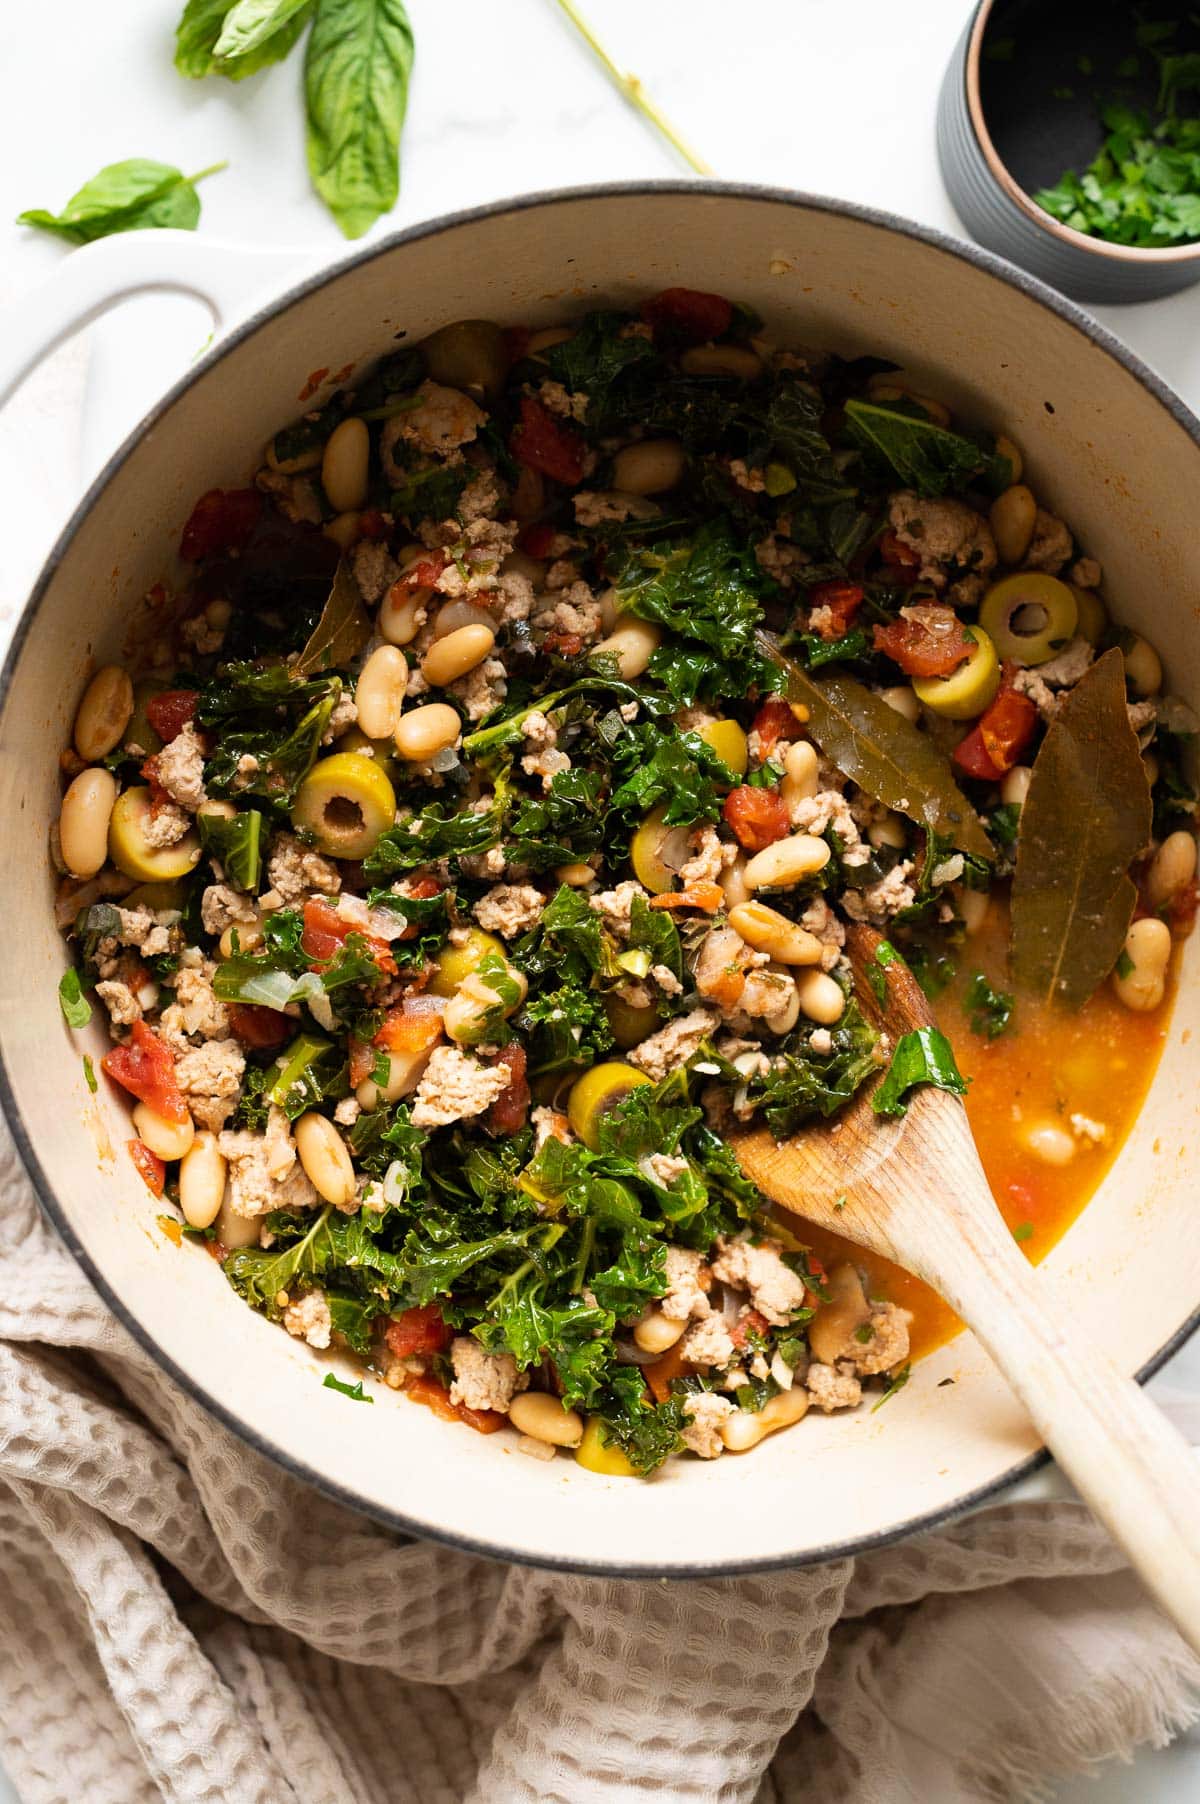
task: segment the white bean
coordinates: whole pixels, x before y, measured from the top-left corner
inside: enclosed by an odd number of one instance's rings
[[[837,982],[827,973],[814,969],[800,971],[795,979],[801,1010],[808,1019],[820,1025],[830,1026],[837,1022],[845,1010],[846,998]]]
[[[482,625],[490,630],[495,626],[492,617],[484,607],[465,599],[448,602],[438,612],[434,620],[432,630],[434,640],[443,639],[464,625]]]
[[[872,821],[868,829],[868,839],[870,844],[877,848],[885,846],[895,849],[903,849],[907,844],[907,831],[903,817],[890,811],[881,818]]]
[[[138,1102],[132,1112],[132,1121],[138,1135],[151,1152],[164,1161],[182,1160],[192,1146],[195,1138],[195,1128],[190,1116],[183,1124],[169,1119],[154,1110],[145,1102]]]
[[[790,746],[784,758],[784,773],[781,785],[781,796],[791,812],[800,801],[810,799],[817,794],[819,783],[819,759],[815,748],[808,740],[798,740]]]
[[[366,661],[356,684],[355,699],[359,727],[368,739],[379,740],[392,737],[399,722],[408,680],[408,663],[402,651],[390,643],[378,647]]]
[[[490,625],[475,624],[460,627],[432,644],[422,660],[420,668],[428,683],[434,687],[443,687],[467,674],[489,656],[495,645],[495,633]]]
[[[575,862],[554,868],[555,881],[573,888],[585,888],[596,879],[596,873],[591,865],[583,862]]]
[[[398,755],[409,762],[426,762],[439,751],[452,746],[457,742],[461,729],[460,717],[454,708],[445,703],[428,703],[401,716],[392,737]]]
[[[349,1202],[355,1193],[356,1181],[350,1154],[340,1134],[328,1118],[311,1110],[298,1119],[293,1130],[300,1162],[304,1171],[323,1200],[340,1207]]]
[[[910,684],[900,684],[885,688],[880,691],[880,697],[888,706],[914,724],[921,716],[921,704]]]
[[[1155,854],[1145,878],[1146,897],[1154,909],[1162,908],[1185,890],[1195,877],[1197,866],[1197,841],[1192,833],[1181,829],[1168,835]]]
[[[1163,670],[1160,657],[1153,645],[1143,637],[1135,635],[1127,648],[1123,647],[1123,655],[1127,682],[1135,695],[1146,699],[1162,690]]]
[[[200,804],[196,811],[198,816],[231,820],[235,819],[238,811],[234,803],[223,799],[206,797]]]
[[[679,358],[679,368],[685,374],[701,376],[725,376],[746,380],[754,380],[762,374],[763,366],[761,359],[751,350],[741,345],[724,344],[695,346],[683,351]]]
[[[1041,1122],[1025,1131],[1024,1138],[1029,1151],[1044,1163],[1059,1167],[1065,1166],[1073,1160],[1076,1152],[1076,1144],[1071,1134],[1053,1123]]]
[[[1000,786],[1001,802],[1007,805],[1023,806],[1026,799],[1032,776],[1032,767],[1020,764],[1013,766],[1005,773]]]
[[[795,1385],[773,1397],[757,1412],[737,1410],[725,1419],[721,1427],[721,1438],[727,1450],[737,1452],[749,1450],[775,1431],[794,1424],[803,1418],[809,1406],[808,1392],[801,1386]]]
[[[812,835],[799,833],[777,841],[755,854],[746,864],[745,881],[750,890],[791,887],[816,874],[828,863],[831,853],[828,842]]]
[[[650,1305],[644,1317],[634,1326],[633,1337],[638,1347],[643,1351],[655,1354],[663,1354],[680,1339],[687,1325],[687,1321],[669,1317],[659,1308]]]
[[[672,437],[644,440],[624,447],[613,459],[613,485],[617,490],[636,495],[653,495],[673,488],[681,478],[687,462],[681,444]]]
[[[224,929],[219,939],[218,945],[222,958],[227,959],[235,955],[235,951],[248,952],[254,950],[262,943],[263,935],[260,921],[256,919],[252,921],[239,921]],[[236,933],[237,945],[235,950],[234,939]]]
[[[717,880],[723,892],[727,909],[731,909],[739,905],[750,901],[751,893],[745,882],[746,859],[740,852],[734,862],[722,870]]]
[[[219,1151],[216,1135],[206,1129],[194,1133],[192,1144],[181,1159],[179,1175],[180,1206],[188,1225],[197,1228],[207,1228],[213,1224],[221,1210],[225,1190],[227,1163]],[[254,1223],[253,1241],[258,1239],[258,1224]],[[226,1245],[234,1244],[229,1238],[222,1236]]]
[[[389,589],[380,606],[376,621],[379,633],[387,643],[398,646],[408,645],[417,635],[426,617],[428,591],[412,591],[400,580]]]
[[[331,506],[338,514],[361,508],[367,498],[370,442],[367,425],[362,419],[353,417],[345,420],[335,429],[325,445],[321,466],[321,482]]]
[[[952,417],[949,409],[940,401],[928,396],[914,388],[911,383],[891,376],[880,376],[872,379],[868,384],[868,396],[871,401],[884,405],[900,400],[912,401],[922,408],[937,425],[947,428],[951,425]]]
[[[1147,1012],[1157,1008],[1163,999],[1172,946],[1170,930],[1165,922],[1155,917],[1147,917],[1132,922],[1125,939],[1123,957],[1113,975],[1113,988],[1120,1002],[1133,1012]],[[1127,967],[1122,975],[1122,963]]]
[[[344,552],[349,551],[360,536],[360,514],[357,509],[340,513],[323,527],[324,535],[336,544]]]
[[[120,743],[132,715],[134,703],[131,678],[121,665],[107,665],[97,671],[86,688],[75,718],[73,737],[76,751],[88,763],[99,762]]]
[[[788,1033],[795,1027],[801,1013],[799,991],[795,981],[789,981],[786,990],[786,999],[782,1005],[771,1014],[763,1018],[766,1029],[772,1034],[780,1037]]]
[[[789,965],[808,966],[820,964],[822,955],[822,943],[811,933],[776,910],[758,901],[747,901],[731,907],[729,914],[729,925],[754,949],[766,952],[774,959]]]
[[[529,336],[525,349],[525,354],[530,357],[536,356],[539,352],[570,340],[574,335],[574,328],[563,325],[540,328]]]
[[[261,1218],[244,1216],[233,1208],[230,1198],[227,1194],[220,1206],[213,1225],[217,1242],[229,1251],[259,1245]]]
[[[972,937],[982,930],[990,909],[990,895],[988,891],[956,886],[955,897],[958,913],[963,923],[966,936]]]
[[[1024,484],[1015,482],[993,502],[989,512],[989,522],[1000,559],[1005,564],[1015,566],[1023,561],[1030,545],[1036,525],[1037,503],[1032,491]]]
[[[558,1398],[546,1392],[525,1391],[513,1397],[508,1410],[509,1420],[521,1433],[549,1445],[574,1448],[580,1444],[583,1434],[583,1420],[577,1411],[564,1405]]]
[[[594,653],[615,655],[619,675],[628,682],[643,674],[663,637],[662,629],[653,623],[634,618],[629,618],[621,621],[608,636],[594,647]]]
[[[101,869],[107,858],[109,823],[117,796],[117,783],[111,773],[99,766],[80,772],[67,789],[61,807],[59,829],[62,856],[68,872],[75,877],[92,877]]]

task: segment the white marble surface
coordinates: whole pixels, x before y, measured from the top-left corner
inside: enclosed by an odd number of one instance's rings
[[[762,0],[752,9],[703,0],[587,0],[590,14],[619,62],[635,71],[718,175],[846,196],[956,230],[935,163],[932,121],[941,74],[969,11],[968,0]],[[338,256],[344,243],[306,184],[298,59],[243,84],[184,83],[171,68],[175,0],[123,0],[117,9],[89,0],[57,0],[48,57],[45,8],[0,6],[0,66],[8,73],[0,137],[0,294],[14,297],[53,277],[65,253],[58,244],[8,223],[25,206],[57,207],[101,164],[133,155],[152,156],[191,169],[228,157],[229,171],[204,184],[202,232],[242,242],[299,246],[315,261]],[[458,207],[534,188],[684,173],[671,153],[611,90],[549,0],[408,0],[418,43],[399,205],[376,233]],[[0,424],[0,466],[6,497],[6,542],[0,550],[0,613],[11,613],[54,530],[105,455],[206,340],[210,323],[198,302],[160,298],[139,300],[88,332],[87,356],[68,351]],[[1199,299],[1194,291],[1146,307],[1104,310],[1104,319],[1200,407]],[[1185,1804],[1200,1795],[1200,1738],[1184,1738],[1172,1748],[1056,1794],[1059,1804]],[[1158,1383],[1194,1415],[1200,1410],[1200,1349],[1183,1354]],[[0,1773],[0,1804],[16,1800]]]

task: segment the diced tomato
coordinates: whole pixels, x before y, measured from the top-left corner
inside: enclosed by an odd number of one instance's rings
[[[530,557],[541,559],[549,557],[558,535],[555,528],[546,523],[533,523],[522,530],[518,540],[519,548]]]
[[[534,397],[526,395],[520,399],[520,419],[511,436],[510,447],[518,462],[569,487],[578,484],[583,477],[585,442],[579,434],[559,421]]]
[[[328,964],[342,950],[350,934],[358,934],[365,940],[369,953],[381,973],[395,974],[397,967],[387,942],[362,930],[328,903],[318,898],[311,898],[304,906],[304,927],[301,939],[301,946],[314,967]]]
[[[864,589],[859,585],[837,581],[816,584],[808,591],[808,602],[812,609],[829,609],[829,623],[820,625],[814,629],[821,638],[831,642],[844,636],[849,630],[864,599]]]
[[[1002,771],[1010,770],[1031,742],[1036,730],[1038,719],[1038,709],[1029,697],[1018,692],[1005,681],[990,705],[979,718],[978,727],[984,748],[994,764]]]
[[[294,1025],[287,1015],[278,1010],[262,1005],[230,1003],[226,1005],[231,1033],[243,1045],[252,1049],[268,1049],[278,1046],[289,1037]]]
[[[547,633],[543,641],[543,649],[548,652],[555,653],[565,658],[577,657],[583,649],[583,639],[578,633],[561,631],[552,631]]]
[[[484,1434],[493,1433],[506,1425],[506,1415],[493,1411],[472,1409],[465,1405],[451,1402],[449,1390],[428,1376],[414,1376],[405,1387],[405,1392],[411,1399],[428,1407],[441,1418],[464,1423]]]
[[[671,1394],[671,1385],[674,1380],[694,1374],[697,1368],[680,1351],[682,1335],[660,1358],[643,1368],[643,1375],[657,1403],[667,1402]]]
[[[149,698],[144,706],[148,722],[165,745],[171,742],[194,717],[198,700],[198,692],[184,689],[163,691]]]
[[[499,1135],[515,1135],[526,1125],[531,1098],[531,1093],[526,1077],[527,1056],[524,1047],[516,1042],[511,1042],[499,1050],[495,1063],[507,1067],[509,1074],[508,1084],[491,1105],[486,1118],[488,1132]]]
[[[751,732],[756,736],[759,753],[764,761],[781,739],[790,740],[796,733],[798,722],[792,708],[782,697],[772,696],[762,703],[755,715],[751,725]]]
[[[745,849],[755,853],[787,835],[791,826],[788,807],[777,789],[740,785],[730,791],[725,800],[723,814],[725,821]]]
[[[139,1137],[127,1141],[128,1150],[135,1167],[154,1196],[161,1197],[164,1191],[166,1170],[164,1161],[152,1152]]]
[[[953,763],[966,775],[976,780],[994,783],[1000,781],[1004,773],[993,761],[987,751],[980,729],[976,727],[961,740],[952,755]]]
[[[376,541],[386,538],[389,530],[387,521],[380,509],[368,508],[359,513],[358,530],[361,538]]]
[[[449,1346],[453,1331],[445,1322],[438,1303],[410,1307],[397,1319],[389,1322],[385,1331],[385,1341],[390,1351],[399,1358],[420,1354],[432,1354],[442,1351]]]
[[[351,1087],[355,1088],[370,1076],[374,1065],[374,1054],[368,1043],[352,1035],[348,1042],[348,1076]]]
[[[806,1288],[814,1303],[820,1301],[819,1292],[813,1288],[814,1284],[824,1287],[827,1275],[824,1263],[814,1254],[810,1251],[806,1256],[807,1273],[814,1283],[806,1283]]]
[[[876,625],[873,630],[874,647],[895,661],[906,674],[920,678],[951,675],[970,655],[972,642],[967,639],[963,625],[950,607],[936,603],[927,603],[905,611],[899,618],[884,625]]]
[[[893,530],[887,529],[882,533],[878,542],[878,552],[885,567],[884,578],[894,586],[909,587],[918,580],[921,561],[919,553],[903,542]]]
[[[1032,739],[1037,725],[1038,715],[1036,707],[1029,698],[1017,692],[1009,683],[1010,672],[1006,667],[1003,685],[973,730],[954,749],[953,761],[963,773],[979,781],[998,782],[1015,764]]]
[[[733,306],[721,295],[674,286],[641,304],[640,311],[643,320],[651,326],[656,335],[697,344],[718,338],[728,331],[733,319]]]
[[[442,1017],[438,1009],[406,999],[404,1003],[389,1011],[372,1043],[376,1048],[413,1053],[418,1053],[433,1045],[442,1035]]]
[[[260,516],[263,496],[256,489],[226,490],[213,489],[204,494],[196,504],[182,534],[180,552],[185,561],[196,561],[220,552],[239,550],[247,543]]]
[[[101,1059],[105,1073],[157,1113],[176,1123],[185,1123],[189,1118],[189,1109],[175,1078],[175,1061],[173,1051],[140,1019],[132,1025],[130,1044],[115,1047]]]
[[[730,1327],[730,1337],[735,1347],[739,1349],[745,1348],[751,1335],[765,1336],[770,1328],[766,1319],[758,1310],[751,1308]]]
[[[158,755],[154,754],[144,760],[139,769],[139,773],[144,779],[150,791],[150,805],[152,813],[156,813],[171,802],[172,798],[162,783],[159,776]]]
[[[706,880],[697,880],[679,891],[655,895],[650,899],[649,908],[656,910],[698,909],[713,914],[724,905],[724,893],[719,884]]]

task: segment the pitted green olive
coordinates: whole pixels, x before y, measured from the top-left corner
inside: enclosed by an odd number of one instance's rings
[[[1094,646],[1098,646],[1108,627],[1108,617],[1105,605],[1095,590],[1071,585],[1077,608],[1076,632]]]
[[[668,805],[664,803],[650,813],[633,834],[630,847],[631,862],[638,881],[654,894],[666,893],[673,889],[678,871],[689,857],[688,828],[667,826],[664,820]]]
[[[497,937],[478,928],[472,926],[461,944],[447,946],[438,954],[432,977],[427,987],[428,993],[446,997],[453,996],[465,978],[475,971],[484,959],[491,954],[504,961],[505,953],[503,944]]]
[[[608,992],[603,999],[603,1004],[614,1039],[618,1047],[624,1050],[636,1046],[656,1029],[661,1020],[654,1002],[640,1007],[624,1001],[616,992]]]
[[[395,820],[395,798],[391,783],[376,761],[352,752],[338,752],[316,763],[301,784],[292,811],[293,826],[313,833],[321,851],[330,856],[348,859],[364,859]]]
[[[1000,681],[1000,669],[996,649],[990,636],[980,627],[966,629],[964,636],[973,643],[968,660],[947,677],[913,678],[912,687],[920,701],[938,715],[951,720],[971,720],[984,711],[995,697]]]
[[[993,585],[980,604],[979,623],[992,639],[998,656],[1028,667],[1045,663],[1068,643],[1076,631],[1079,615],[1076,596],[1069,585],[1043,572],[1023,572],[1005,578]]]
[[[744,775],[748,766],[748,750],[747,735],[738,722],[729,718],[721,718],[697,728],[697,734],[735,775]]]
[[[508,367],[503,331],[495,322],[483,320],[462,320],[450,324],[433,333],[420,347],[425,354],[429,376],[436,382],[459,389],[479,391],[489,399],[495,399],[501,390]]]
[[[110,858],[123,874],[142,883],[160,883],[179,879],[191,872],[199,861],[201,850],[199,835],[191,829],[170,846],[154,846],[148,836],[152,815],[151,793],[148,787],[136,787],[125,791],[118,797],[110,818],[108,848]]]
[[[646,1074],[621,1061],[607,1061],[596,1066],[576,1080],[569,1094],[567,1108],[569,1122],[578,1139],[595,1152],[599,1145],[599,1128],[602,1117],[622,1100],[632,1089],[650,1082]]]

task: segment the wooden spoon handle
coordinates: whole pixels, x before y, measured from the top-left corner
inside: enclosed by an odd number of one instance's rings
[[[1200,1654],[1200,1459],[1135,1382],[1123,1375],[1069,1315],[1046,1274],[1029,1267],[997,1216],[996,1222],[972,1220],[968,1234],[938,1239],[937,1271],[928,1273],[1000,1367],[1064,1471],[1123,1550],[1155,1599],[1194,1651]]]

